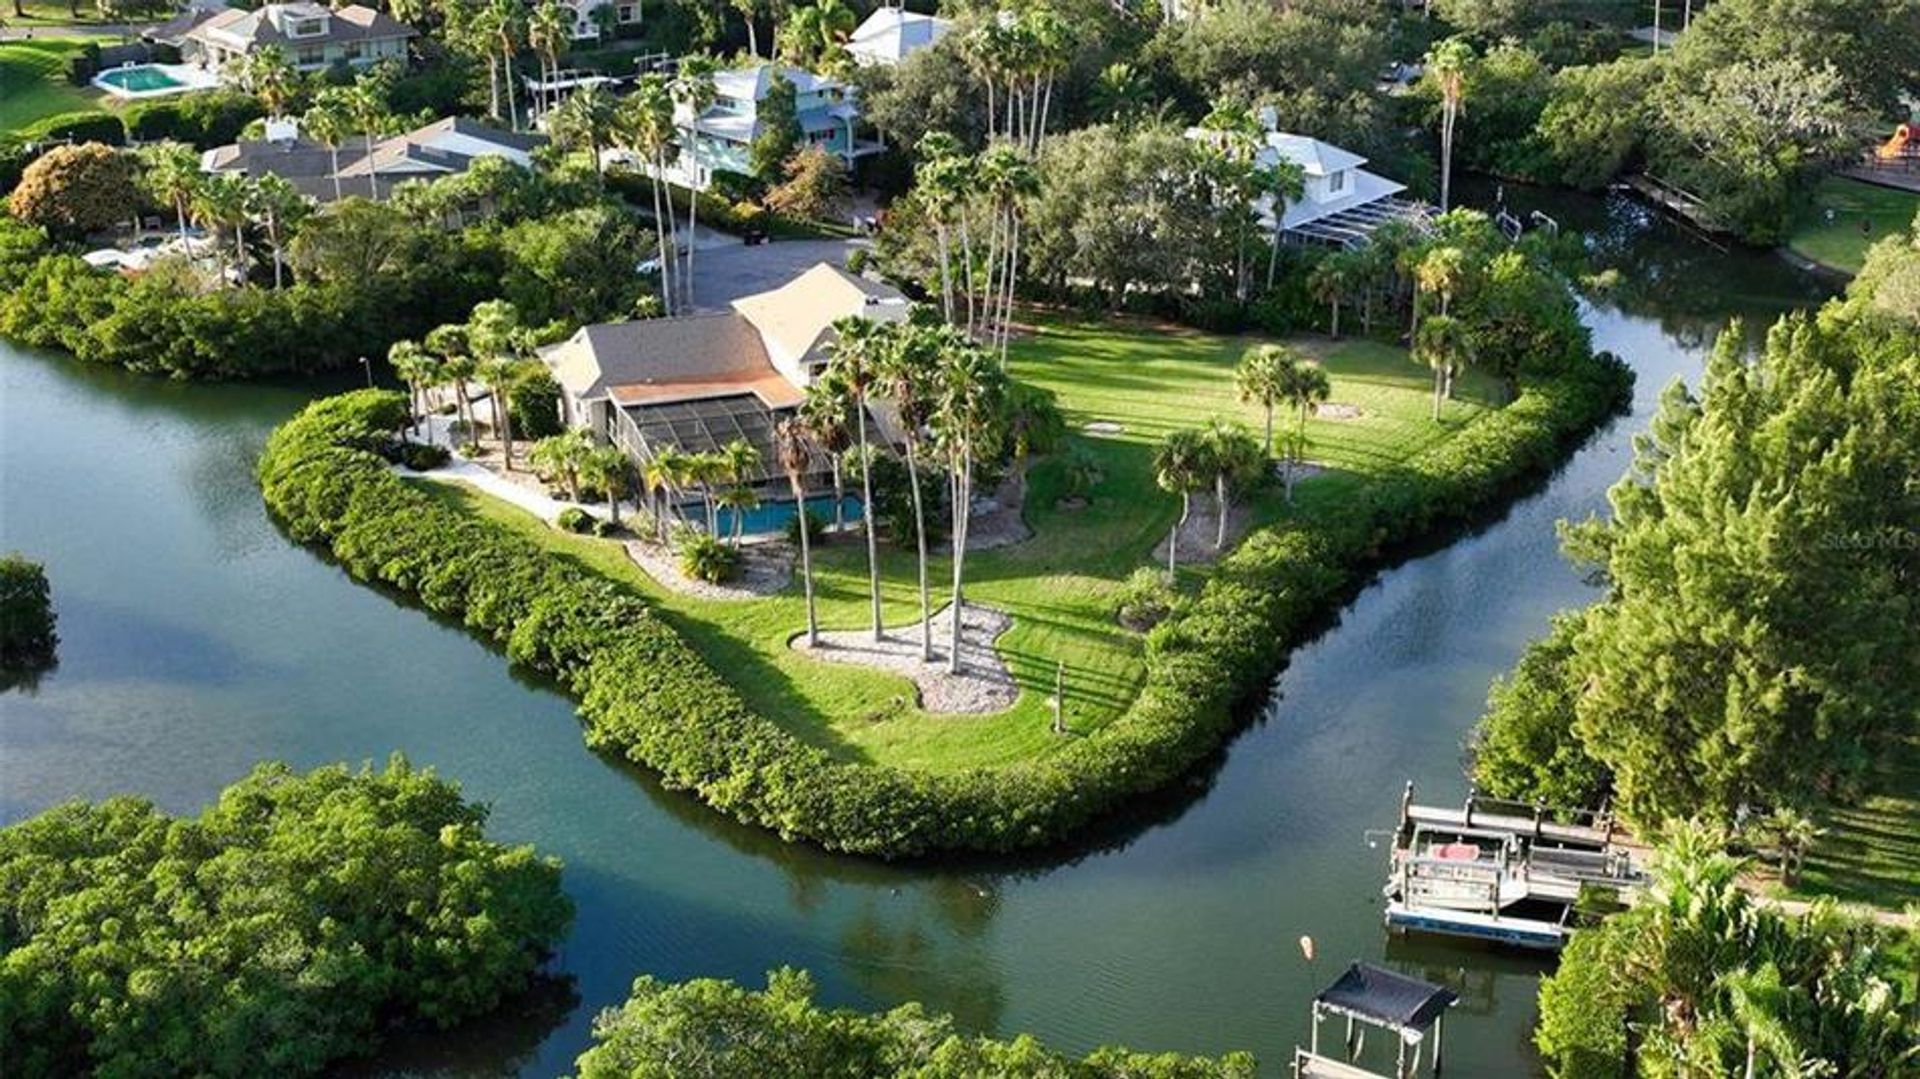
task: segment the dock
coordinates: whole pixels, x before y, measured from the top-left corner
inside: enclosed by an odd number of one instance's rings
[[[1558,951],[1572,933],[1571,917],[1586,891],[1596,888],[1628,899],[1645,882],[1644,851],[1628,842],[1607,811],[1559,809],[1470,795],[1458,806],[1416,805],[1410,782],[1402,799],[1390,855],[1384,920],[1389,930],[1453,936],[1526,949]]]
[[[1627,178],[1622,185],[1687,228],[1698,238],[1724,253],[1729,249],[1722,239],[1727,234],[1712,221],[1706,212],[1703,200],[1682,188],[1649,173],[1639,173]]]

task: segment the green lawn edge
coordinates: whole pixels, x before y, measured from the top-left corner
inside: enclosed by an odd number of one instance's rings
[[[1920,211],[1920,193],[1881,186],[1842,176],[1827,176],[1816,186],[1787,243],[1791,252],[1825,267],[1852,275],[1861,270],[1868,249],[1884,237],[1898,233],[1910,226]],[[1871,223],[1868,232],[1861,231],[1862,221]],[[1829,210],[1834,215],[1830,222],[1827,217]]]
[[[373,450],[404,421],[404,399],[381,391],[362,391],[317,402],[274,433],[259,465],[264,498],[294,539],[323,545],[355,576],[392,585],[506,645],[511,660],[551,674],[579,699],[589,743],[651,770],[670,788],[686,790],[734,818],[836,850],[891,858],[942,851],[1006,852],[1064,842],[1086,824],[1171,781],[1215,751],[1238,725],[1234,705],[1261,691],[1303,634],[1396,546],[1471,520],[1510,497],[1518,482],[1558,464],[1569,446],[1624,403],[1632,374],[1610,358],[1524,386],[1515,401],[1372,481],[1311,529],[1285,522],[1257,529],[1219,564],[1200,592],[1145,640],[1146,679],[1130,707],[1117,720],[1039,760],[939,775],[839,758],[756,713],[637,590],[489,521],[412,489]]]

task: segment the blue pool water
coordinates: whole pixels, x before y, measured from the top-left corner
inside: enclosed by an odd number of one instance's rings
[[[788,500],[768,501],[744,513],[743,529],[744,535],[760,535],[783,532],[795,515],[795,502]],[[833,519],[834,497],[828,495],[811,498],[807,501],[808,510],[817,517],[830,523]],[[851,522],[860,519],[861,503],[857,496],[847,495],[842,499],[842,510],[846,521]],[[718,511],[718,531],[721,536],[732,535],[734,521],[734,511],[723,508]],[[700,510],[697,503],[686,507],[690,514],[697,514]]]
[[[157,66],[149,65],[136,65],[101,72],[97,81],[131,92],[140,93],[177,88],[185,85]]]

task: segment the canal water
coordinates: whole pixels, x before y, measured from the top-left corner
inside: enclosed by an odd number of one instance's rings
[[[1350,959],[1381,960],[1457,987],[1464,1000],[1446,1027],[1449,1072],[1480,1077],[1534,1074],[1529,1036],[1541,963],[1470,947],[1388,941],[1380,925],[1384,851],[1368,846],[1365,828],[1390,826],[1403,782],[1438,800],[1462,795],[1462,743],[1488,688],[1558,609],[1587,602],[1589,591],[1555,551],[1554,521],[1600,511],[1663,384],[1697,373],[1710,338],[1732,315],[1761,320],[1819,299],[1821,287],[1766,255],[1712,252],[1647,221],[1630,203],[1557,200],[1564,227],[1584,229],[1628,281],[1589,315],[1599,345],[1625,356],[1641,375],[1633,414],[1601,431],[1549,481],[1475,534],[1382,573],[1277,679],[1273,700],[1204,774],[1078,849],[1014,866],[890,867],[790,846],[728,822],[585,749],[568,700],[512,672],[490,648],[292,545],[266,518],[250,470],[267,433],[314,392],[311,388],[181,385],[106,371],[0,344],[0,545],[47,561],[60,615],[60,667],[33,689],[0,695],[0,823],[69,799],[135,793],[187,813],[264,757],[306,766],[408,754],[492,805],[494,833],[561,857],[579,918],[557,961],[561,982],[474,1029],[394,1045],[367,1070],[554,1076],[587,1045],[593,1014],[621,1000],[634,975],[757,979],[783,963],[811,969],[827,1002],[875,1009],[917,999],[981,1031],[1028,1031],[1076,1051],[1111,1042],[1190,1053],[1250,1049],[1276,1074],[1305,1032],[1308,999]],[[1318,960],[1302,957],[1300,936],[1316,939]]]

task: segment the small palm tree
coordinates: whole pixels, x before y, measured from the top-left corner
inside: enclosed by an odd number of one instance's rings
[[[680,478],[688,469],[682,459],[687,455],[668,446],[657,451],[648,459],[642,471],[642,483],[648,493],[649,504],[660,542],[667,542],[669,534],[669,518],[679,519],[684,525],[679,506],[679,490]]]
[[[191,210],[196,221],[209,230],[228,230],[232,236],[234,256],[233,272],[243,283],[247,275],[246,225],[250,221],[248,180],[243,175],[222,173],[207,177],[194,197]]]
[[[558,68],[558,54],[566,48],[570,40],[573,21],[572,9],[555,0],[538,0],[526,17],[526,41],[539,58],[542,84],[547,83]],[[543,94],[542,98],[530,104],[530,113],[545,113],[548,105]]]
[[[355,106],[353,91],[346,86],[328,86],[314,94],[312,103],[300,121],[301,129],[327,146],[330,154],[330,175],[336,202],[343,196],[340,173],[339,148],[353,129]]]
[[[1266,284],[1270,290],[1274,285],[1277,271],[1278,255],[1284,230],[1284,216],[1288,204],[1303,198],[1305,187],[1305,174],[1302,166],[1290,160],[1280,158],[1262,169],[1256,179],[1261,192],[1269,197],[1272,222],[1270,253]]]
[[[1244,426],[1214,419],[1204,431],[1206,464],[1213,483],[1218,517],[1214,547],[1217,552],[1224,547],[1232,495],[1236,492],[1256,484],[1266,470],[1266,456],[1260,444]]]
[[[732,486],[723,495],[723,504],[733,509],[731,533],[734,544],[738,547],[744,528],[744,511],[759,506],[759,499],[750,486],[751,479],[760,467],[762,460],[759,450],[746,440],[736,439],[725,445],[719,454],[726,481]]]
[[[1299,353],[1289,346],[1280,344],[1264,344],[1251,347],[1244,352],[1235,372],[1236,390],[1240,402],[1261,405],[1265,414],[1265,453],[1271,457],[1273,450],[1273,416],[1276,405],[1286,397],[1289,372],[1302,362]]]
[[[282,287],[285,262],[284,253],[285,240],[289,229],[309,212],[310,205],[289,180],[276,174],[267,173],[251,180],[247,190],[249,213],[257,219],[266,231],[273,264],[274,288]]]
[[[549,118],[549,131],[564,148],[584,149],[590,154],[597,183],[604,183],[603,151],[611,141],[618,114],[617,101],[597,84],[578,87],[553,110]]]
[[[202,185],[203,177],[199,154],[186,143],[168,140],[150,144],[141,148],[139,154],[143,167],[143,181],[154,200],[175,209],[180,239],[186,240],[189,211]]]
[[[743,484],[736,484],[728,487],[719,494],[717,503],[730,512],[730,544],[737,549],[741,545],[747,513],[758,508],[762,501],[753,487]]]
[[[467,380],[476,374],[477,366],[470,354],[466,327],[461,324],[443,324],[430,331],[423,340],[424,348],[440,360],[439,376],[453,384],[456,395],[456,412],[470,442],[474,441],[474,431]]]
[[[529,464],[543,474],[560,478],[568,490],[570,501],[581,503],[581,481],[590,459],[596,449],[592,435],[580,428],[571,428],[561,433],[536,441],[529,453]]]
[[[843,458],[852,443],[851,420],[848,408],[848,394],[844,392],[837,373],[830,367],[823,375],[815,377],[806,389],[800,415],[813,439],[829,460],[834,494],[833,523],[836,531],[845,528]]]
[[[995,452],[1003,435],[1007,405],[1007,383],[1004,371],[984,350],[956,334],[942,353],[933,423],[934,433],[947,458],[953,519],[952,543],[953,587],[950,609],[952,644],[947,667],[950,673],[960,672],[965,554],[971,519],[972,488],[975,465]]]
[[[1205,476],[1207,461],[1207,447],[1200,432],[1189,429],[1179,429],[1169,433],[1155,450],[1153,464],[1156,482],[1163,490],[1180,495],[1181,512],[1169,535],[1168,572],[1172,576],[1177,568],[1177,548],[1180,529],[1184,526],[1191,513],[1191,495]]]
[[[1469,362],[1469,342],[1464,325],[1450,315],[1433,315],[1422,320],[1414,342],[1413,359],[1430,367],[1434,374],[1433,419],[1437,422],[1440,418],[1442,402],[1453,371]]]
[[[612,445],[594,445],[583,458],[580,466],[583,479],[607,496],[610,523],[617,528],[621,525],[620,503],[630,492],[633,472],[631,460],[622,448]]]
[[[1308,277],[1308,289],[1322,302],[1331,305],[1329,336],[1337,340],[1340,335],[1340,313],[1343,300],[1352,285],[1349,262],[1343,257],[1344,252],[1333,252],[1324,256],[1315,264]]]
[[[389,347],[388,360],[397,375],[407,384],[411,425],[417,435],[422,411],[423,387],[430,381],[439,362],[417,342],[410,340],[400,340]]]
[[[716,488],[726,477],[727,465],[725,458],[717,453],[700,453],[687,455],[683,460],[682,485],[689,483],[698,487],[703,501],[706,530],[709,535],[716,535],[718,530]]]
[[[804,421],[796,415],[780,421],[774,432],[774,444],[779,464],[789,480],[799,518],[799,534],[807,623],[807,642],[810,647],[818,644],[818,623],[811,566],[809,523],[806,519],[806,496],[804,480],[811,466],[816,444]]]
[[[1295,478],[1300,464],[1304,461],[1306,445],[1306,418],[1318,404],[1327,400],[1331,393],[1330,379],[1324,367],[1317,362],[1307,361],[1292,366],[1285,393],[1296,413],[1296,428],[1288,448],[1285,481],[1286,498],[1291,503]]]
[[[510,471],[514,468],[514,443],[510,412],[509,391],[522,369],[521,352],[524,336],[517,309],[509,300],[492,300],[476,305],[466,326],[466,336],[473,351],[479,359],[481,376],[487,383],[494,422],[498,425],[505,468]]]

